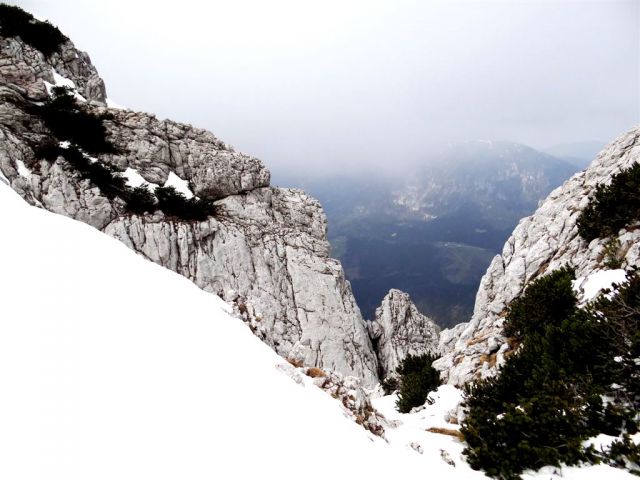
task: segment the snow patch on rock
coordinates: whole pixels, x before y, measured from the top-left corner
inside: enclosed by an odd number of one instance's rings
[[[31,178],[32,173],[30,169],[26,167],[26,166],[22,160],[16,160],[17,170],[19,175],[23,177],[28,179]]]
[[[135,168],[128,167],[122,174],[125,179],[126,179],[126,183],[129,187],[134,188],[139,187],[144,185],[148,185],[151,190],[155,189],[158,185],[150,182],[143,178]]]
[[[57,72],[55,68],[51,68],[54,82],[53,84],[45,80],[43,80],[47,93],[50,97],[52,95],[54,87],[65,87],[70,89],[76,99],[82,102],[86,102],[87,101],[78,91],[75,84],[72,80],[61,75]]]
[[[116,109],[121,110],[128,110],[128,108],[117,103],[109,98],[106,99],[106,104],[108,108]]]
[[[170,171],[167,179],[164,185],[166,187],[173,187],[177,192],[181,193],[188,199],[195,197],[190,189],[188,181],[184,180],[179,177],[172,171]]]

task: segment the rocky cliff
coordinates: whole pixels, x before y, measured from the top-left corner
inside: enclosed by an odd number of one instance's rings
[[[439,327],[428,317],[420,313],[407,293],[393,288],[384,298],[380,306],[376,309],[375,320],[368,323],[369,333],[374,342],[379,364],[380,377],[384,378],[393,373],[406,356],[410,355],[435,354],[438,348]]]
[[[65,41],[54,54],[46,56],[17,37],[0,39],[0,176],[29,203],[87,223],[115,237],[150,260],[182,274],[203,288],[235,304],[237,310],[254,332],[280,354],[313,366],[359,377],[366,386],[377,382],[377,361],[364,323],[340,264],[329,257],[325,217],[318,202],[301,191],[269,187],[270,174],[260,160],[236,151],[207,131],[138,112],[109,108],[104,85],[86,54],[77,50],[70,41]],[[119,152],[99,154],[95,160],[122,172],[139,176],[146,182],[163,185],[172,177],[184,182],[195,196],[215,201],[216,214],[203,221],[179,221],[158,211],[145,215],[128,213],[119,197],[109,198],[89,180],[78,175],[61,155],[54,162],[37,159],[34,152],[44,143],[58,140],[30,107],[48,100],[53,85],[68,85],[86,110],[98,115],[107,111],[112,115],[105,122],[107,138]]]
[[[576,223],[580,214],[588,204],[597,184],[610,182],[612,176],[640,160],[640,126],[622,135],[603,150],[586,170],[575,175],[563,185],[552,192],[533,215],[522,220],[506,243],[501,255],[495,257],[483,278],[477,296],[473,315],[470,321],[444,331],[440,334],[440,349],[443,357],[434,364],[449,383],[459,385],[471,380],[492,375],[504,360],[504,356],[511,348],[508,340],[502,334],[502,323],[510,302],[521,294],[528,283],[545,274],[566,265],[575,268],[577,278],[584,277],[606,268],[609,254],[605,249],[608,239],[596,239],[588,243],[579,236]],[[640,225],[636,224],[619,231],[613,240],[619,242],[613,255],[623,268],[638,266],[640,258]]]

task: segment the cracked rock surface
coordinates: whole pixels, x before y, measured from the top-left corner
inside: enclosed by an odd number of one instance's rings
[[[551,193],[534,214],[521,220],[506,243],[501,254],[495,257],[482,279],[471,321],[440,332],[440,349],[442,358],[434,363],[449,384],[461,385],[474,379],[492,376],[504,361],[504,354],[512,348],[502,333],[502,325],[510,302],[522,294],[527,284],[541,276],[566,265],[574,268],[577,277],[585,277],[598,270],[607,268],[604,249],[607,239],[595,239],[588,243],[579,236],[576,222],[599,183],[610,183],[611,177],[622,169],[628,168],[640,160],[640,127],[636,127],[619,137],[603,150],[586,170],[578,173]],[[623,268],[639,265],[640,256],[640,223],[620,230],[617,235],[620,246],[616,255]]]
[[[109,200],[88,180],[82,179],[62,157],[53,162],[35,159],[34,150],[52,135],[27,106],[48,99],[44,81],[54,84],[53,70],[75,83],[77,91],[88,101],[84,106],[99,113],[107,110],[104,84],[85,53],[77,51],[69,41],[49,59],[19,40],[0,38],[0,181],[5,181],[31,204],[84,222],[118,239],[141,255],[188,278],[205,290],[216,294],[235,305],[236,311],[256,334],[283,356],[299,360],[304,364],[356,377],[367,387],[377,384],[377,362],[366,327],[339,262],[329,258],[329,245],[326,239],[326,218],[319,203],[300,190],[269,187],[270,174],[260,160],[236,151],[207,131],[138,112],[108,109],[114,118],[105,122],[108,138],[123,153],[98,155],[98,160],[120,171],[133,168],[148,182],[163,184],[171,172],[187,182],[194,195],[216,201],[216,215],[200,222],[182,222],[158,212],[137,216],[126,212],[120,199]]]
[[[376,309],[374,321],[368,323],[369,333],[375,345],[379,364],[380,377],[384,378],[393,373],[405,357],[409,355],[435,354],[438,350],[439,328],[430,318],[420,313],[410,298],[409,294],[396,289],[391,289],[384,298],[380,306]]]

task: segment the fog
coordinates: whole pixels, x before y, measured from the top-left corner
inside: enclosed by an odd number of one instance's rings
[[[512,140],[542,149],[560,143],[609,140],[640,122],[640,1],[574,1],[568,0],[510,1],[333,1],[311,2],[296,0],[154,1],[29,0],[12,2],[57,25],[81,50],[87,50],[106,83],[109,98],[121,104],[206,128],[237,148],[260,158],[271,168],[280,171],[303,171],[309,174],[342,171],[397,171],[412,163],[428,161],[430,148],[443,143],[471,139]]]

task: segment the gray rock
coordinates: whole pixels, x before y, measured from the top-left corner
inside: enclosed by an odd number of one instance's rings
[[[87,55],[74,49],[70,41],[49,59],[18,40],[0,38],[0,172],[20,195],[31,204],[87,223],[118,239],[141,255],[190,279],[204,290],[217,294],[235,306],[236,312],[257,335],[284,357],[297,359],[304,364],[359,378],[365,387],[377,384],[377,362],[365,325],[339,262],[329,258],[329,245],[326,238],[326,219],[319,203],[301,190],[269,188],[269,172],[259,160],[236,151],[209,132],[167,120],[161,121],[146,113],[107,109],[114,117],[106,123],[108,137],[122,153],[98,155],[97,161],[110,165],[117,170],[136,169],[146,181],[163,184],[171,171],[187,182],[197,196],[216,199],[216,215],[200,222],[181,222],[165,216],[161,211],[146,215],[130,215],[119,198],[109,199],[87,180],[81,178],[61,156],[54,162],[35,159],[34,149],[52,137],[42,121],[27,108],[34,101],[47,99],[44,82],[54,83],[53,70],[74,82],[78,92],[90,102],[84,105],[98,113],[106,111],[104,86]]]
[[[61,76],[73,81],[78,91],[88,102],[92,102],[98,105],[105,105],[106,99],[106,89],[103,81],[99,76],[88,55],[84,52],[78,51],[70,40],[61,45],[60,52],[53,53],[48,59],[40,52],[16,38],[8,38],[0,37],[0,85],[5,84],[12,85],[23,93],[29,99],[42,101],[48,97],[44,82],[55,84],[52,68]]]
[[[404,358],[409,355],[435,354],[438,350],[439,328],[430,318],[420,313],[411,300],[409,294],[393,288],[384,298],[380,306],[376,309],[374,321],[368,323],[369,335],[373,339],[378,359],[381,379],[394,372]]]
[[[134,168],[150,183],[165,184],[170,171],[174,172],[178,177],[189,180],[191,189],[196,196],[217,199],[263,187],[269,186],[270,174],[260,160],[236,151],[230,146],[219,140],[211,132],[168,120],[159,120],[153,115],[125,110],[116,110],[110,109],[113,120],[106,122],[109,140],[124,153],[120,155],[105,155],[104,160],[122,170],[128,167]],[[105,109],[97,109],[97,114],[102,113]]]
[[[530,282],[552,271],[567,265],[575,268],[577,277],[585,277],[597,270],[606,268],[604,250],[606,239],[596,239],[588,243],[578,235],[576,222],[599,183],[609,183],[614,174],[640,161],[640,127],[636,127],[619,137],[603,150],[587,169],[575,175],[564,184],[553,191],[532,216],[522,219],[506,243],[501,255],[495,257],[483,278],[477,295],[473,316],[469,322],[441,332],[440,339],[440,349],[443,356],[433,364],[442,372],[443,378],[451,384],[460,385],[477,378],[484,378],[495,374],[499,366],[504,362],[505,356],[512,348],[502,333],[502,326],[509,303],[521,294]],[[638,265],[640,257],[640,229],[621,229],[616,238],[620,243],[619,256],[623,268]]]

